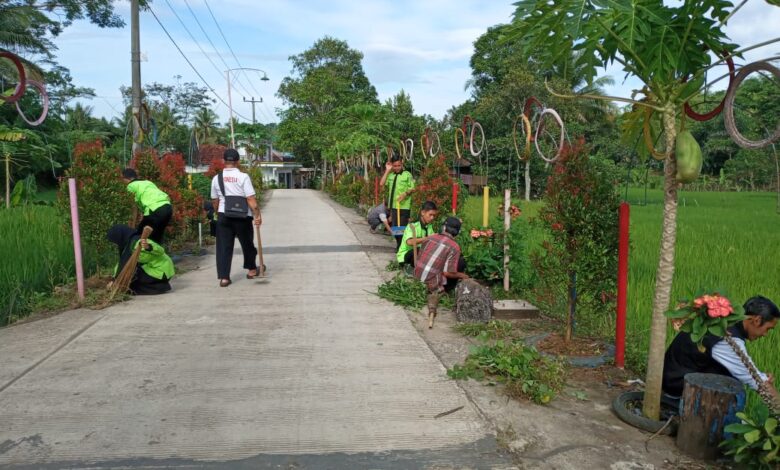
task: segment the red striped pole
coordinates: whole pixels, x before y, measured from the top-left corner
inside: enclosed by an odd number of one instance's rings
[[[624,368],[625,352],[626,315],[627,297],[628,266],[629,246],[629,233],[630,207],[628,203],[623,202],[620,206],[619,211],[619,238],[618,255],[617,304],[616,327],[615,350],[615,365],[619,368]]]
[[[455,215],[457,210],[457,203],[458,193],[459,187],[457,181],[454,180],[452,186],[452,197],[451,206],[452,214]]]

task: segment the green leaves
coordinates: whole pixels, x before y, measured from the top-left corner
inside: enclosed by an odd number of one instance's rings
[[[776,468],[780,461],[778,454],[780,450],[780,434],[777,434],[778,421],[776,417],[768,417],[766,408],[762,407],[755,411],[751,417],[744,412],[739,412],[736,416],[743,422],[727,425],[724,429],[725,433],[730,433],[730,437],[720,444],[726,455],[732,456],[736,462],[744,464],[748,468],[769,469]]]

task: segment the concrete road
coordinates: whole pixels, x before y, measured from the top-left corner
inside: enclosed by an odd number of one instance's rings
[[[371,294],[382,280],[357,237],[320,193],[306,190],[275,190],[264,211],[263,240],[270,277],[267,281],[246,280],[239,253],[234,259],[231,287],[219,288],[213,255],[202,260],[200,268],[174,279],[174,292],[158,297],[140,297],[102,311],[76,310],[53,318],[0,330],[0,467],[19,468],[174,467],[201,468],[510,468],[480,414],[456,383],[446,377],[445,370],[401,310]],[[439,419],[436,414],[463,407]],[[380,250],[391,242],[380,239]]]

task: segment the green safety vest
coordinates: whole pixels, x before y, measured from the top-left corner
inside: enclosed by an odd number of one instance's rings
[[[388,176],[385,183],[387,190],[387,204],[388,209],[396,209],[396,207],[403,209],[410,209],[411,207],[412,197],[410,193],[403,201],[397,202],[399,195],[411,189],[415,188],[415,184],[412,175],[409,171],[403,171],[399,174],[393,173]]]
[[[434,234],[435,232],[431,223],[424,230],[420,221],[410,223],[407,225],[403,234],[402,240],[397,253],[397,262],[402,263],[406,255],[410,251],[414,248],[406,243],[411,238],[422,238]],[[415,236],[412,235],[412,228],[414,226]]]
[[[156,279],[162,280],[165,275],[167,279],[171,279],[175,273],[173,261],[166,253],[163,247],[158,244],[151,239],[147,239],[148,244],[152,247],[151,251],[141,249],[139,256],[138,263],[146,274]],[[133,245],[132,249],[134,250],[140,242],[138,239]],[[118,273],[118,265],[114,269],[115,277]]]
[[[144,216],[149,215],[150,213],[163,206],[171,203],[170,198],[167,194],[159,189],[153,182],[146,180],[134,180],[127,185],[127,191],[134,195],[135,201],[142,211]]]

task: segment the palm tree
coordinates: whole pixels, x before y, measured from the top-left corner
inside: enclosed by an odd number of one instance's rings
[[[217,121],[218,117],[210,108],[205,107],[199,109],[195,114],[193,120],[193,126],[198,144],[201,145],[214,143],[218,129]]]

